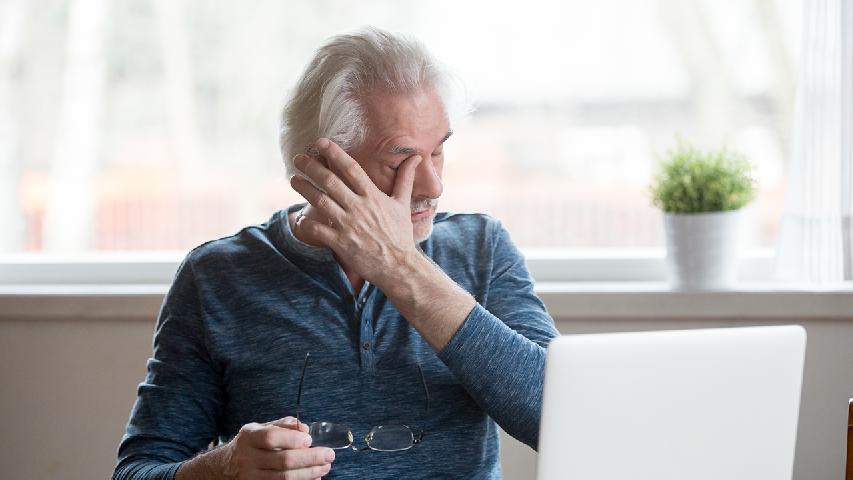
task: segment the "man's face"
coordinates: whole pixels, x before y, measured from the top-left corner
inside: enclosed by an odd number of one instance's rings
[[[391,195],[400,165],[409,157],[420,155],[423,159],[416,169],[411,198],[413,233],[416,242],[422,241],[430,235],[439,197],[443,188],[441,178],[444,160],[443,145],[450,135],[449,123],[441,100],[433,89],[411,94],[374,93],[364,99],[368,134],[361,146],[349,153],[358,162],[377,187],[386,194]]]

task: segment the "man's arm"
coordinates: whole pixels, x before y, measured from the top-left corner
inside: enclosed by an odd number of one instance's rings
[[[436,352],[440,352],[448,343],[468,316],[477,303],[471,294],[452,280],[444,271],[423,254],[416,252],[402,262],[391,279],[377,286],[393,303],[402,316],[417,329],[420,334]]]
[[[521,255],[498,222],[492,221],[488,226],[495,260],[487,301],[482,306],[427,258],[402,270],[407,273],[385,292],[401,313],[437,351],[441,359],[451,370],[475,401],[509,434],[532,447],[537,449],[545,362],[545,347],[558,333],[544,306],[533,290],[533,283]]]
[[[154,353],[148,364],[148,375],[138,389],[138,396],[118,451],[118,461],[113,474],[113,480],[195,480],[244,479],[267,478],[287,472],[287,479],[316,479],[328,473],[335,453],[329,448],[311,448],[306,426],[302,423],[297,430],[295,419],[287,418],[262,424],[252,423],[245,425],[229,443],[205,452],[210,443],[217,435],[217,423],[224,404],[220,375],[209,356],[204,339],[205,332],[190,254],[180,266],[160,312],[154,339]]]
[[[509,240],[503,228],[496,231],[496,264],[491,286],[491,298],[504,296],[485,308],[420,252],[414,244],[410,214],[410,200],[415,169],[421,157],[408,158],[398,171],[392,196],[379,191],[356,162],[331,141],[321,139],[315,144],[330,168],[307,156],[296,156],[295,165],[323,190],[297,175],[290,180],[294,189],[332,221],[327,225],[303,218],[296,226],[319,239],[350,267],[385,293],[401,313],[439,354],[472,396],[507,432],[534,448],[537,444],[545,358],[545,346],[557,333],[542,303],[533,292],[533,285],[521,255]]]
[[[118,462],[113,475],[113,479],[172,479],[183,461],[204,450],[216,436],[216,419],[220,414],[224,401],[217,374],[205,348],[200,306],[190,254],[181,264],[160,311],[153,342],[153,355],[148,361],[148,371],[144,382],[139,385],[136,399],[125,433],[118,450]]]

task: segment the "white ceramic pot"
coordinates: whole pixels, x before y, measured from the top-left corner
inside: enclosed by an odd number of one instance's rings
[[[733,288],[737,279],[740,238],[740,225],[743,214],[742,210],[691,214],[675,214],[665,213],[664,218],[666,238],[668,276],[673,290],[725,290]]]

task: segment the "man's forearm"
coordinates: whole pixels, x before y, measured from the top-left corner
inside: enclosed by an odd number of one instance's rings
[[[227,480],[231,478],[225,474],[223,466],[227,464],[227,453],[228,444],[226,444],[203,453],[183,463],[179,468],[175,476],[175,480]]]
[[[393,281],[387,281],[388,288],[378,285],[403,315],[448,365],[472,397],[509,433],[533,448],[537,446],[545,355],[544,348],[511,328],[482,307],[478,307],[475,299],[426,257],[404,261]],[[460,350],[460,343],[468,346]],[[531,318],[537,318],[532,311]]]
[[[456,283],[439,267],[423,254],[416,253],[405,260],[395,275],[382,290],[405,319],[416,328],[421,335],[436,352],[441,351],[457,331],[476,304],[475,300],[469,293]]]

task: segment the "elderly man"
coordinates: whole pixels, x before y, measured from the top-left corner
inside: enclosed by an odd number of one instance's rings
[[[181,264],[160,312],[154,339],[154,351],[119,449],[114,478],[133,479],[492,478],[501,477],[497,426],[536,449],[546,345],[558,333],[534,289],[523,258],[499,222],[484,215],[436,213],[436,202],[442,192],[443,143],[450,137],[446,77],[420,44],[373,28],[358,34],[335,37],[317,51],[287,104],[282,117],[281,144],[293,188],[309,202],[275,213],[269,221],[194,248]]]

